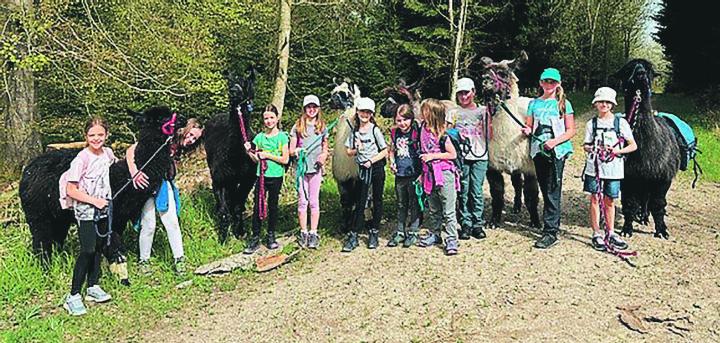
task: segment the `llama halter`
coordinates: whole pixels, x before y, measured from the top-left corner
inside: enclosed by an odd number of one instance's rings
[[[175,126],[177,119],[177,113],[174,112],[172,115],[170,120],[162,125],[161,129],[162,129],[163,134],[168,135],[173,135],[175,131]]]
[[[628,122],[634,127],[636,124],[634,118],[639,108],[640,104],[642,100],[641,93],[641,92],[638,88],[635,95],[633,99],[632,105],[627,117],[628,117]]]

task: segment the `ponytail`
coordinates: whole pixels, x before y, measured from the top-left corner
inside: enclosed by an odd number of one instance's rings
[[[556,94],[558,103],[559,117],[562,119],[566,113],[566,97],[564,91],[564,90],[561,85],[559,85],[556,90]]]

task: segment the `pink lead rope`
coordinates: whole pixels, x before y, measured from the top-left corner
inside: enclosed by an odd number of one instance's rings
[[[265,172],[267,169],[267,161],[263,159],[259,160],[260,166],[260,170],[258,184],[259,189],[258,196],[258,200],[259,218],[261,221],[267,218],[267,201],[265,193]],[[237,109],[239,123],[243,144],[249,141],[245,127],[244,120],[240,106]],[[259,152],[257,151],[248,151],[251,152]]]
[[[598,200],[600,212],[604,219],[604,226],[605,234],[604,241],[607,251],[632,265],[629,259],[632,256],[637,256],[637,251],[624,251],[616,250],[609,241],[611,231],[610,224],[606,215],[606,208],[604,202],[604,197],[602,183],[600,176],[600,164],[601,162],[605,163],[610,162],[618,156],[611,151],[609,151],[603,147],[595,148],[595,153],[594,164],[595,168],[596,190],[593,195]],[[625,140],[621,137],[617,137],[620,139],[613,147],[622,145]]]

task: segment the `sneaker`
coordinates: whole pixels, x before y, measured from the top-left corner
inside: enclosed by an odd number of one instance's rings
[[[246,243],[246,247],[243,252],[243,254],[252,254],[259,249],[259,237],[255,236],[252,236],[247,239]]]
[[[440,236],[434,233],[431,233],[419,241],[419,246],[424,247],[429,247],[435,245],[441,244],[442,240]]]
[[[268,249],[273,250],[279,248],[279,245],[276,240],[274,233],[268,233],[266,240],[266,246]]]
[[[558,242],[556,235],[548,233],[545,233],[541,238],[537,240],[534,246],[535,248],[542,249],[547,249],[557,244]]]
[[[391,238],[389,240],[387,244],[388,247],[396,247],[402,242],[405,240],[405,234],[401,232],[395,232]]]
[[[184,257],[179,257],[181,258],[176,258],[174,261],[175,268],[175,272],[178,274],[182,274],[186,272],[186,266]]]
[[[92,287],[88,287],[86,291],[87,293],[85,299],[87,301],[92,301],[96,303],[101,303],[109,301],[112,297],[107,293],[98,285],[93,285]]]
[[[314,233],[310,233],[308,236],[307,245],[308,248],[313,249],[317,249],[319,245],[320,238],[319,238],[318,234]]]
[[[85,305],[83,304],[81,295],[79,294],[72,295],[68,294],[64,303],[63,306],[69,313],[74,316],[78,316],[86,314],[87,312]]]
[[[303,232],[301,231],[298,237],[298,243],[302,248],[308,247],[309,241],[309,233],[307,232]]]
[[[481,225],[477,227],[473,227],[471,235],[475,238],[478,239],[482,239],[486,238],[486,234]]]
[[[472,231],[468,228],[462,227],[459,231],[459,239],[464,240],[469,240],[471,236],[470,231]]]
[[[378,247],[379,243],[379,231],[375,229],[373,229],[369,230],[367,249],[375,249]]]
[[[347,237],[342,249],[342,252],[350,252],[352,251],[358,246],[357,233],[353,232],[349,232],[351,233],[348,233]]]
[[[449,256],[458,254],[458,241],[455,239],[451,238],[446,240],[445,254]]]
[[[629,247],[627,243],[628,242],[623,241],[619,235],[613,232],[614,233],[611,233],[608,239],[608,243],[614,248],[618,250],[625,250]]]
[[[403,243],[403,247],[406,248],[408,248],[417,244],[418,242],[418,235],[416,234],[411,234],[407,235]]]
[[[141,260],[138,262],[139,272],[144,275],[148,275],[152,274],[152,268],[149,260]]]
[[[600,235],[593,235],[591,241],[592,248],[598,251],[606,251],[606,246],[603,237]]]

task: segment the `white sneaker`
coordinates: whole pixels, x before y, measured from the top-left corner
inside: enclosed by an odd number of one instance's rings
[[[72,295],[68,294],[64,303],[63,306],[70,314],[74,316],[78,316],[86,314],[87,312],[86,308],[82,302],[82,298],[80,294]]]
[[[96,285],[87,288],[87,294],[85,298],[86,301],[92,301],[96,303],[102,303],[111,300],[111,296],[107,293],[98,285]]]

